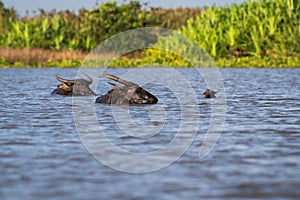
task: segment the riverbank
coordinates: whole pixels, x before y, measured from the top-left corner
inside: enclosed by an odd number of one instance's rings
[[[0,68],[6,68],[10,67],[15,68],[19,67],[36,68],[52,67],[67,68],[74,68],[81,67],[83,62],[88,55],[88,54],[81,51],[67,50],[60,50],[58,51],[54,50],[32,49],[0,49]],[[294,55],[292,56],[256,57],[232,57],[216,59],[214,64],[218,67],[243,67],[247,68],[251,67],[268,68],[300,68],[300,55]],[[109,67],[135,67],[151,63],[161,64],[172,67],[194,67],[182,61],[179,65],[177,61],[167,63],[145,56],[137,55],[139,56],[129,56],[125,55],[111,62],[109,60],[109,56],[104,56],[92,67],[102,67],[101,63],[109,63]]]
[[[213,6],[201,9],[197,8],[184,8],[168,9],[154,8],[148,9],[137,2],[130,2],[119,5],[115,2],[107,2],[92,10],[82,10],[77,13],[68,11],[38,12],[33,17],[25,16],[20,18],[13,9],[7,9],[0,3],[0,16],[2,20],[0,24],[0,48],[9,48],[0,53],[0,65],[4,67],[80,67],[86,56],[101,43],[122,33],[128,34],[126,37],[120,38],[115,42],[123,46],[127,51],[129,46],[139,44],[146,44],[150,49],[138,52],[138,56],[125,55],[111,63],[105,55],[89,64],[89,66],[101,66],[110,62],[110,67],[128,67],[139,66],[146,63],[157,63],[174,67],[187,67],[192,65],[179,56],[197,52],[188,41],[183,42],[176,34],[166,34],[165,30],[175,30],[183,36],[190,38],[208,53],[215,61],[217,67],[300,67],[300,47],[299,43],[300,33],[299,25],[300,7],[299,1],[293,0],[260,0],[256,1],[248,0],[243,3],[222,7]],[[174,54],[150,50],[155,49],[176,50]],[[191,55],[195,58],[192,62],[204,61],[198,55]],[[146,31],[141,27],[158,27],[150,31]],[[130,35],[128,30],[135,30],[139,28],[134,35]],[[121,46],[115,46],[122,52]],[[107,52],[112,52],[108,46]]]

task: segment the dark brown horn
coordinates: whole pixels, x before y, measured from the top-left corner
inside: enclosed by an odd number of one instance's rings
[[[87,80],[91,85],[93,81],[91,77],[85,73],[83,71],[83,74],[89,79]]]
[[[71,84],[69,83],[74,84],[75,82],[75,80],[70,80],[64,79],[60,77],[57,75],[55,75],[55,76],[57,80],[66,84],[68,83]]]
[[[117,86],[116,85],[115,83],[107,82],[111,85],[113,86]]]
[[[114,80],[127,86],[133,85],[137,85],[133,83],[122,79],[116,76],[109,74],[102,74],[99,76],[104,77]]]

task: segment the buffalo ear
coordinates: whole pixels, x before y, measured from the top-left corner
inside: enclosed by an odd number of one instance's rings
[[[70,85],[64,84],[59,84],[58,87],[59,88],[67,92],[68,92],[72,91],[72,87],[68,86]]]

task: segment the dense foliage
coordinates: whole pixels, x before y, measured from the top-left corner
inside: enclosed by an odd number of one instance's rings
[[[180,28],[190,18],[195,16],[200,13],[200,8],[188,8],[184,9],[180,7],[176,9],[148,8],[135,1],[118,5],[117,2],[109,2],[103,3],[98,7],[91,10],[87,10],[83,9],[79,10],[78,14],[68,11],[52,11],[47,13],[42,9],[32,17],[26,16],[21,18],[13,17],[5,17],[9,11],[1,12],[0,22],[4,23],[0,37],[0,47],[11,48],[34,48],[53,49],[57,50],[62,49],[66,49],[70,50],[77,49],[88,51],[96,47],[97,44],[114,35],[127,30],[142,27],[156,26],[165,28],[176,29]],[[128,41],[119,41],[123,43]]]
[[[249,1],[238,5],[234,4],[230,7],[210,7],[195,18],[188,19],[187,26],[183,26],[180,30],[181,33],[192,38],[214,58],[221,58],[234,56],[239,57],[247,56],[262,57],[266,56],[270,57],[291,56],[296,56],[300,54],[300,4],[298,0],[265,0],[253,1]],[[178,47],[171,47],[179,49],[180,53],[189,49],[188,45],[180,44],[173,42],[178,40],[176,36],[172,38],[162,38],[153,47],[158,48],[174,45]],[[153,56],[158,56],[165,57],[165,53],[159,53],[155,54],[151,52]]]
[[[7,28],[9,25],[9,20],[11,19],[15,19],[17,18],[16,13],[17,12],[13,9],[12,8],[10,9],[5,8],[3,3],[0,0],[0,32],[1,34],[5,32],[6,30],[7,32]]]
[[[215,6],[206,8],[202,11],[198,8],[178,8],[174,9],[156,8],[151,8],[136,1],[120,4],[113,2],[102,3],[99,7],[89,10],[82,9],[77,13],[69,11],[55,11],[47,12],[40,10],[32,16],[19,17],[13,9],[6,9],[0,0],[0,48],[5,49],[1,52],[7,52],[6,49],[38,49],[35,58],[40,58],[43,53],[39,50],[58,50],[62,53],[58,60],[48,60],[44,55],[42,62],[27,60],[27,64],[51,66],[61,63],[79,66],[81,62],[77,55],[73,61],[66,61],[62,58],[70,58],[68,51],[75,52],[80,57],[96,47],[100,43],[106,39],[121,32],[131,29],[143,27],[159,27],[177,30],[183,35],[193,40],[184,42],[176,35],[164,37],[156,33],[151,33],[151,37],[143,38],[143,34],[133,36],[133,40],[116,41],[124,46],[128,43],[151,43],[153,48],[131,54],[116,60],[111,66],[134,66],[145,63],[158,63],[170,66],[179,66],[183,67],[194,66],[195,63],[203,66],[211,66],[210,59],[206,59],[209,54],[215,60],[218,66],[229,67],[235,66],[262,67],[266,66],[275,67],[300,67],[300,0],[250,0],[241,4],[234,4],[230,6],[220,7]],[[9,65],[13,63],[22,63],[22,52],[18,58],[0,56],[0,64]],[[200,45],[208,54],[201,52],[197,52],[194,42]],[[12,52],[8,55],[17,55]]]

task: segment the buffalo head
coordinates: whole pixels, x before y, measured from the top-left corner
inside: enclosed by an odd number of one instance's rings
[[[56,75],[55,76],[58,81],[62,82],[62,83],[58,85],[56,89],[52,92],[52,94],[56,94],[72,96],[94,96],[95,94],[89,87],[89,86],[93,81],[87,74],[83,73],[87,78],[87,80],[83,79],[79,79],[71,80],[64,79]]]
[[[215,94],[218,93],[214,91],[209,89],[206,89],[203,94],[203,97],[206,98],[216,98]]]
[[[115,104],[131,104],[135,105],[142,104],[156,104],[159,100],[153,95],[138,85],[132,82],[127,81],[120,78],[119,77],[108,74],[104,74],[100,75],[100,76],[108,78],[123,84],[124,85],[119,85],[112,83],[108,83],[114,86],[108,93],[104,95],[99,97],[96,99],[96,103]]]

